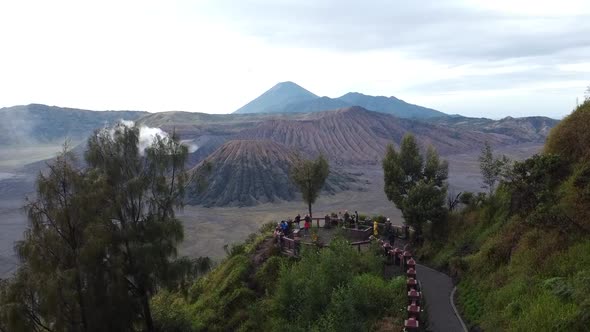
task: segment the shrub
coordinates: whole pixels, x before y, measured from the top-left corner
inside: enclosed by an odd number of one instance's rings
[[[287,320],[289,326],[295,328],[308,329],[310,324],[320,318],[320,316],[332,301],[334,291],[348,284],[357,275],[364,273],[369,273],[380,276],[382,263],[378,257],[369,251],[360,253],[355,250],[343,238],[335,238],[329,247],[321,250],[303,250],[301,261],[291,266],[282,266],[277,285],[273,297],[273,316],[282,317],[285,312],[291,313],[282,319]],[[325,318],[323,324],[329,324],[329,319]]]
[[[382,277],[369,274],[363,274],[353,278],[348,285],[337,288],[333,293],[331,301],[327,309],[320,318],[316,326],[316,330],[347,331],[367,331],[370,326],[374,325],[377,319],[388,313],[404,312],[405,308],[405,280],[400,277],[386,282]]]
[[[268,259],[258,270],[255,275],[255,280],[260,288],[264,290],[269,293],[273,293],[276,285],[281,267],[286,261],[283,257],[279,256],[273,256]]]
[[[192,320],[193,317],[189,303],[187,303],[185,299],[177,293],[174,294],[164,290],[159,292],[158,294],[151,299],[152,311],[155,326],[158,331],[175,332],[188,332],[196,330]]]
[[[385,223],[387,219],[388,218],[382,215],[376,215],[372,217],[372,221],[377,221],[379,223]]]
[[[585,101],[582,105],[578,106],[574,112],[565,118],[556,126],[552,129],[546,141],[545,148],[545,153],[559,154],[571,163],[575,163],[582,158],[590,155],[590,101]]]

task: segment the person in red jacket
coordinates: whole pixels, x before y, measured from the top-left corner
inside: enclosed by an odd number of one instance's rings
[[[304,223],[305,235],[307,236],[309,234],[309,230],[311,226],[312,220],[310,216],[308,215],[306,215],[304,219],[305,222]]]

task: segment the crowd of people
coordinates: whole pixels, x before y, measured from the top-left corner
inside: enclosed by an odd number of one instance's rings
[[[301,223],[302,219],[300,214],[296,214],[298,215],[293,219],[290,218],[286,220],[283,220],[279,223],[275,229],[275,235],[287,235],[291,234],[295,230],[301,230]],[[304,224],[303,228],[304,232],[304,235],[308,235],[310,229],[312,225],[312,219],[307,213],[303,220]]]
[[[304,236],[308,236],[313,220],[309,214],[307,214],[302,218],[300,214],[298,214],[293,218],[285,219],[278,223],[275,229],[275,236],[282,235],[291,235],[294,233]],[[360,224],[358,211],[354,211],[354,215],[347,210],[343,214],[339,213],[338,215],[334,213],[325,215],[324,220],[324,228],[342,226],[340,227],[354,228],[358,228]],[[380,226],[377,220],[371,221],[370,219],[364,220],[364,224],[373,227],[373,236],[378,237],[381,235],[392,243],[394,242],[396,231],[388,217],[380,233]]]
[[[277,224],[274,232],[274,236],[277,240],[280,247],[282,242],[283,236],[291,239],[295,239],[302,237],[312,236],[312,240],[317,240],[317,234],[309,234],[313,219],[307,213],[303,219],[299,213],[295,217],[284,220]],[[386,218],[384,223],[378,222],[379,217],[374,220],[363,218],[362,225],[372,227],[372,235],[369,239],[378,239],[381,241],[388,242],[388,246],[393,246],[397,237],[404,238],[408,238],[409,234],[409,227],[405,224],[401,227],[393,225],[390,219]],[[336,227],[359,228],[359,216],[357,210],[353,215],[346,210],[343,214],[326,214],[324,218],[324,228]],[[293,250],[297,250],[295,245]]]

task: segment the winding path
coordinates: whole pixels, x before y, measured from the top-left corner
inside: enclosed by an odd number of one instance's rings
[[[428,329],[435,332],[453,332],[468,331],[455,309],[451,298],[453,292],[454,286],[450,277],[445,274],[432,269],[423,265],[417,264],[416,268],[419,282],[421,282],[423,295],[425,299],[428,318]]]

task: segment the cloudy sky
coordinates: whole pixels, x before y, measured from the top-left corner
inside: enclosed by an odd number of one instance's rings
[[[422,0],[418,1],[396,0],[317,0],[89,1],[36,0],[0,1],[0,107],[36,103],[101,110],[110,109],[148,110],[152,112],[176,110],[229,114],[280,81],[294,81],[316,94],[337,97],[351,91],[375,95],[393,95],[404,100],[450,113],[497,118],[508,116],[544,115],[560,118],[569,113],[590,83],[590,0],[493,0]]]

